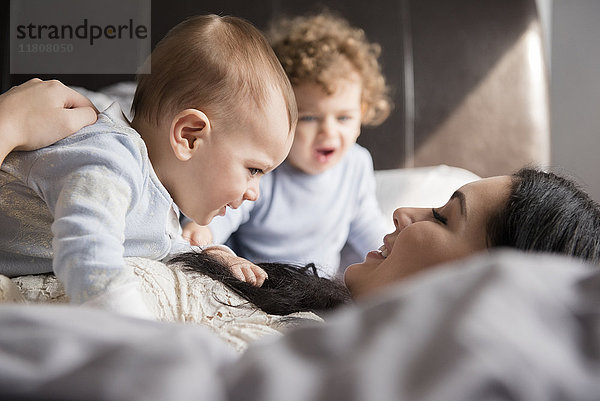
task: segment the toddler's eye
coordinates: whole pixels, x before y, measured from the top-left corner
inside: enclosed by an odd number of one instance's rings
[[[344,116],[340,116],[336,119],[341,122],[345,122],[351,120],[352,118],[351,116],[343,115]]]
[[[448,221],[447,218],[441,215],[433,208],[432,207],[432,212],[434,219],[445,225],[447,225]]]
[[[307,115],[305,116],[300,116],[298,119],[299,121],[304,122],[313,122],[318,120],[316,116],[313,116]]]
[[[249,170],[251,176],[254,176],[260,173],[262,173],[262,169],[252,168],[247,169]]]

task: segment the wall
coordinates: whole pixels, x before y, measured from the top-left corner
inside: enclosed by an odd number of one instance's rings
[[[600,201],[600,158],[598,154],[600,150],[600,23],[600,0],[556,0],[552,6],[551,35],[551,125],[552,134],[551,151],[552,165],[575,177],[590,193],[595,200]]]
[[[378,169],[445,164],[466,168],[482,176],[506,174],[533,160],[547,165],[548,157],[547,130],[547,92],[545,71],[542,63],[537,24],[530,24],[537,15],[536,0],[374,0],[368,2],[353,0],[255,0],[251,2],[244,0],[178,0],[174,8],[172,0],[152,0],[152,38],[154,44],[174,25],[187,16],[211,12],[237,15],[248,19],[264,29],[270,19],[281,14],[293,15],[315,9],[323,2],[358,26],[364,27],[370,40],[380,43],[383,49],[381,60],[389,83],[393,90],[395,109],[386,122],[378,127],[365,129],[358,141],[372,152]],[[115,82],[134,78],[99,73],[91,76],[75,74],[68,76],[42,76],[42,78],[57,78],[68,84],[96,90]],[[22,82],[31,77],[12,75],[6,86]],[[551,0],[537,0],[547,6]]]

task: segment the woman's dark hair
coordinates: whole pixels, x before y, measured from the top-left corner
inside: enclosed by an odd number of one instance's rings
[[[488,240],[490,248],[505,246],[530,251],[557,253],[577,257],[596,263],[600,262],[600,207],[572,181],[552,173],[529,168],[525,168],[512,175],[512,188],[506,207],[490,220],[488,227]]]
[[[320,277],[314,264],[309,264],[304,267],[278,263],[259,263],[258,265],[269,275],[261,287],[256,287],[248,283],[240,281],[232,275],[229,269],[220,258],[205,253],[187,252],[170,259],[169,263],[181,263],[186,270],[201,273],[221,282],[239,295],[267,313],[278,315],[287,315],[291,313],[304,311],[319,312],[325,311],[350,302],[351,298],[347,289],[341,280]]]

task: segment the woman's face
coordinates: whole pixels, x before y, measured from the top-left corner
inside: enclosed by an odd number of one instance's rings
[[[464,257],[487,247],[487,224],[492,215],[501,210],[507,202],[511,185],[511,179],[508,175],[480,180],[466,185],[455,192],[444,206],[432,209],[402,208],[395,210],[393,217],[396,230],[383,238],[384,245],[377,251],[370,251],[362,263],[349,266],[344,275],[345,282],[354,299],[369,294],[382,287],[435,265]]]

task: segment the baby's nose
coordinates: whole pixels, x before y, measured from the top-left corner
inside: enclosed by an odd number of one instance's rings
[[[244,194],[243,198],[244,200],[255,201],[258,199],[260,190],[259,189],[258,185],[254,186],[252,186],[248,188]]]

